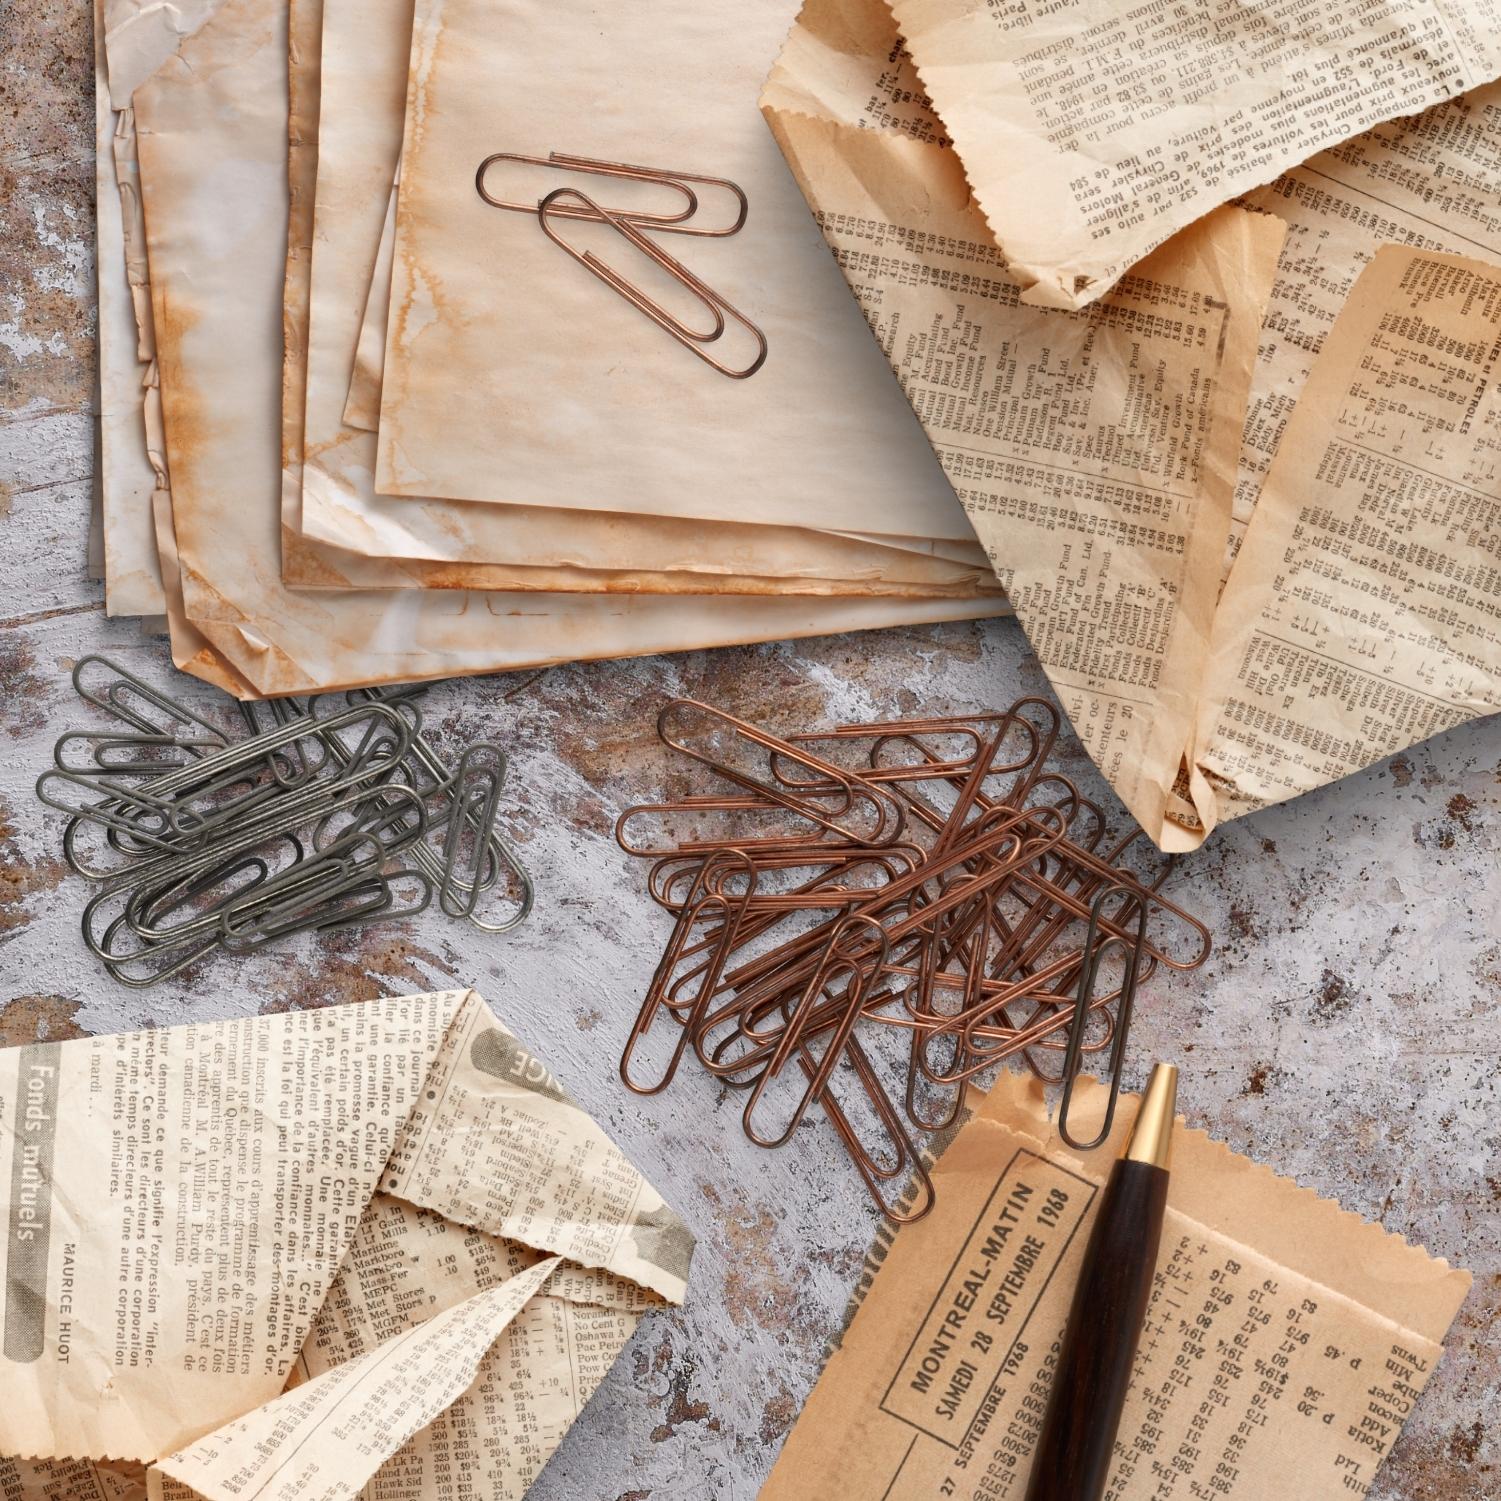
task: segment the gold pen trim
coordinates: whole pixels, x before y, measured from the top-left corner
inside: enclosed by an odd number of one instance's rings
[[[1122,1153],[1122,1160],[1148,1163],[1166,1170],[1169,1166],[1176,1101],[1178,1070],[1173,1064],[1157,1063],[1143,1096],[1130,1136]]]

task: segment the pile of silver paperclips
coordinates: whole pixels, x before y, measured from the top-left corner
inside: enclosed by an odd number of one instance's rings
[[[1004,713],[855,724],[779,738],[700,702],[678,699],[664,708],[657,725],[663,742],[716,775],[719,789],[629,808],[616,825],[622,848],[653,860],[649,890],[676,923],[625,1048],[620,1077],[636,1093],[653,1094],[669,1085],[688,1049],[720,1084],[747,1091],[743,1129],[761,1147],[786,1145],[814,1104],[829,1118],[882,1212],[895,1220],[917,1219],[932,1207],[933,1185],[907,1127],[942,1132],[963,1118],[969,1082],[1018,1053],[1039,1077],[1063,1085],[1058,1127],[1069,1144],[1086,1150],[1104,1140],[1113,1120],[1133,1002],[1140,985],[1160,964],[1183,970],[1202,964],[1211,950],[1208,928],[1159,893],[1169,867],[1139,831],[1112,841],[1104,813],[1049,763],[1059,729],[1058,713],[1044,700],[1022,699]],[[1105,1118],[1091,1142],[1075,1141],[1068,1123],[1073,1084],[1086,1055],[1108,1052],[1109,1097]],[[898,1071],[901,1110],[882,1083],[880,1065]]]
[[[730,379],[746,379],[762,368],[768,353],[767,339],[761,329],[704,280],[655,242],[651,236],[671,234],[699,238],[726,238],[740,233],[750,210],[745,192],[731,180],[702,174],[639,166],[552,152],[546,157],[499,151],[488,156],[478,166],[475,181],[480,198],[493,207],[535,216],[545,236],[701,360]],[[486,179],[500,163],[547,167],[554,170],[665,188],[681,200],[673,211],[606,207],[575,186],[559,186],[531,200],[507,200],[492,193]],[[567,240],[553,221],[581,221],[605,225],[679,286],[701,307],[709,322],[703,329],[691,328],[662,302],[592,252]],[[738,369],[717,358],[705,347],[716,343],[727,331],[726,315],[749,335],[755,353]],[[708,224],[699,215],[701,190],[707,188],[736,205],[734,217]]]
[[[141,987],[174,975],[216,948],[242,955],[301,931],[325,932],[420,913],[436,898],[441,911],[491,932],[505,932],[523,920],[533,904],[532,882],[495,824],[508,761],[500,746],[476,741],[449,767],[424,737],[416,688],[369,689],[299,701],[291,698],[241,705],[242,733],[233,735],[101,656],[80,659],[72,680],[81,697],[117,721],[110,728],[67,731],[55,746],[55,766],[38,778],[37,794],[44,803],[69,815],[62,848],[71,869],[103,885],[83,910],[83,938],[116,980]]]

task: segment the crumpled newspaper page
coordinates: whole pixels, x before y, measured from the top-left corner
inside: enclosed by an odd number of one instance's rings
[[[14,1048],[0,1053],[0,1204],[6,1225],[0,1454],[0,1489],[25,1501],[119,1501],[149,1494],[226,1500],[356,1496],[373,1477],[383,1498],[439,1501],[455,1467],[507,1501],[522,1496],[648,1309],[683,1300],[693,1240],[675,1214],[473,991],[394,998],[306,1012]]]
[[[1105,1494],[1113,1501],[1157,1501],[1168,1495],[1248,1501],[1332,1501],[1365,1494],[1442,1353],[1442,1342],[1471,1284],[1469,1275],[1179,1123],[1175,1132],[1168,1201],[1154,1285]],[[761,1494],[761,1501],[838,1497],[840,1501],[1022,1501],[1051,1385],[1051,1374],[1101,1189],[1131,1125],[1125,1108],[1104,1147],[1085,1156],[1068,1149],[1050,1129],[1044,1086],[1034,1078],[1004,1073],[936,1165],[937,1209],[872,1253],[864,1296]],[[1082,1130],[1102,1121],[1106,1089],[1086,1076],[1073,1098]]]
[[[1276,218],[1226,206],[1160,248],[1105,300],[1079,313],[1027,306],[971,197],[961,163],[927,106],[883,0],[809,0],[763,93],[763,108],[841,269],[921,420],[1079,737],[1145,830],[1161,841],[1188,807],[1177,791],[1189,745],[1228,534],[1239,447],[1260,329],[1285,229]]]
[[[1083,306],[1106,293],[1139,259],[1211,209],[1379,122],[1410,114],[1494,80],[1501,72],[1501,47],[1492,0],[1379,0],[1357,7],[1333,7],[1302,0],[1213,0],[1201,5],[1141,0],[1113,7],[1070,0],[1040,6],[967,0],[889,0],[923,87],[962,158],[981,210],[1021,286],[1023,301],[1057,307]]]
[[[1329,557],[1322,541],[1300,563],[1329,573],[1328,584],[1292,583],[1281,555],[1265,541],[1250,567],[1226,564],[1272,494],[1278,519],[1262,537],[1281,537],[1290,515],[1322,513],[1332,482],[1310,462],[1330,434],[1298,413],[1315,388],[1320,352],[1357,276],[1385,240],[1440,250],[1500,252],[1501,184],[1491,167],[1501,142],[1501,97],[1495,84],[1341,144],[1250,196],[1249,254],[1224,233],[1240,210],[1221,208],[1157,249],[1105,298],[1080,312],[1025,307],[969,193],[961,165],[880,0],[810,0],[767,87],[762,103],[841,268],[928,431],[1082,740],[1137,819],[1165,850],[1193,849],[1218,823],[1331,781],[1461,721],[1496,711],[1496,471],[1486,460],[1496,373],[1481,363],[1458,376],[1480,426],[1425,434],[1431,494],[1400,485],[1408,511]],[[1414,380],[1411,350],[1390,357],[1373,348],[1367,356],[1396,390]],[[1452,477],[1473,499],[1457,508],[1434,500]],[[1349,529],[1364,502],[1343,491],[1335,509]],[[1370,395],[1364,423],[1401,418]],[[1222,419],[1236,409],[1244,428],[1229,441]],[[1224,310],[1227,338],[1214,337],[1214,311]],[[1235,495],[1225,529],[1227,473]]]

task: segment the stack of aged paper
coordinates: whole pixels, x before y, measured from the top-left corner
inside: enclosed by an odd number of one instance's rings
[[[1349,17],[1274,0],[1216,6],[981,5],[941,0],[661,0],[602,12],[585,0],[99,0],[102,49],[100,270],[104,537],[110,610],[168,618],[177,663],[246,697],[1000,612],[1013,604],[1077,730],[1132,812],[1164,848],[1192,848],[1219,822],[1326,782],[1501,703],[1494,272],[1501,249],[1501,54],[1484,0],[1368,7]],[[673,211],[665,186],[576,173],[546,161],[554,153],[691,174],[706,227],[733,221],[732,180],[750,204],[739,233],[654,239],[766,334],[766,365],[748,380],[724,380],[551,240],[527,205],[561,186],[638,215]],[[575,253],[690,322],[693,299],[608,224],[561,220]],[[495,208],[476,191],[476,169],[497,152],[490,190],[522,211]]]
[[[1161,1251],[1106,1494],[1113,1501],[1147,1501],[1169,1495],[1322,1501],[1366,1494],[1441,1355],[1443,1339],[1469,1289],[1470,1276],[1180,1124],[1177,1129]],[[761,1494],[764,1501],[837,1496],[842,1501],[1022,1501],[1052,1382],[1052,1370],[1102,1188],[1131,1121],[1128,1109],[1103,1150],[1081,1157],[1052,1132],[1042,1084],[1004,1074],[936,1166],[937,1209],[872,1254],[862,1302]],[[1075,1100],[1082,1117],[1102,1118],[1107,1090],[1086,1077]]]
[[[1458,1],[1339,12],[1302,5],[975,5],[963,0],[807,0],[763,95],[763,108],[843,273],[918,415],[1081,738],[1146,830],[1167,849],[1192,848],[1219,822],[1330,781],[1447,727],[1501,708],[1501,303],[1501,59],[1490,7]]]
[[[387,1501],[436,1501],[467,1494],[512,1501],[524,1494],[647,1310],[683,1301],[693,1240],[643,1178],[474,992],[452,992],[0,1051],[0,1199],[5,1225],[0,1391],[0,1493],[17,1501],[107,1501],[380,1496]]]
[[[408,164],[404,184],[439,194],[434,223],[478,256],[475,280],[436,266],[415,303],[406,274],[419,263],[397,243],[393,187],[402,153],[409,59],[436,21],[409,0],[205,0],[166,8],[144,0],[100,0],[100,264],[105,547],[110,611],[168,616],[177,663],[246,697],[1002,612],[1003,594],[880,352],[873,349],[756,109],[757,91],[785,32],[786,16],[748,36],[724,17],[711,49],[691,48],[707,115],[680,115],[681,142],[659,139],[659,121],[584,120],[601,75],[565,65],[590,8],[548,6],[548,26],[479,12],[465,21],[464,57],[489,89],[480,121],[464,97],[416,106],[417,144],[457,131],[452,160]],[[753,210],[730,263],[704,267],[757,307],[776,350],[757,379],[734,383],[712,374],[548,242],[534,216],[496,211],[474,192],[475,166],[491,150],[684,159],[743,182]],[[462,321],[487,358],[444,349],[424,382],[384,365],[388,318],[402,354],[439,308]],[[500,64],[555,78],[545,112],[503,89]],[[630,41],[648,69],[628,92],[644,102],[687,56],[650,57],[646,32]],[[561,332],[541,348],[513,301]],[[627,39],[610,36],[594,65],[620,67]],[[526,185],[534,200],[553,185],[545,169]],[[536,34],[538,55],[523,57],[514,39]],[[449,463],[441,476],[424,456],[432,444]]]

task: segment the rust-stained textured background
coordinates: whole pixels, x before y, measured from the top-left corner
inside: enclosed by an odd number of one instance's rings
[[[59,861],[60,818],[43,812],[30,790],[63,727],[89,722],[66,680],[78,655],[102,649],[167,684],[166,647],[103,615],[100,587],[83,579],[94,438],[91,35],[88,0],[32,0],[0,12],[0,811],[0,1045],[476,983],[687,1217],[701,1241],[687,1309],[648,1320],[532,1493],[540,1501],[741,1501],[754,1495],[817,1373],[874,1229],[874,1214],[820,1125],[803,1129],[797,1152],[758,1153],[740,1138],[737,1104],[698,1079],[644,1103],[625,1093],[613,1074],[624,1031],[664,937],[664,921],[610,835],[617,809],[662,787],[665,766],[649,734],[656,707],[677,692],[707,697],[772,726],[902,711],[993,708],[1046,684],[1013,622],[899,631],[786,646],[576,667],[445,686],[430,694],[430,714],[447,743],[490,734],[512,747],[511,823],[539,882],[538,912],[519,934],[494,940],[437,917],[204,967],[146,992],[113,985],[82,949],[76,924],[87,890]],[[1496,1501],[1501,1489],[1501,719],[1467,727],[1310,797],[1224,829],[1176,873],[1171,892],[1211,922],[1219,948],[1205,971],[1154,983],[1137,1014],[1131,1079],[1159,1054],[1184,1064],[1183,1104],[1191,1122],[1477,1274],[1444,1361],[1371,1494],[1387,1501]],[[1065,751],[1092,796],[1109,799],[1075,744]]]

